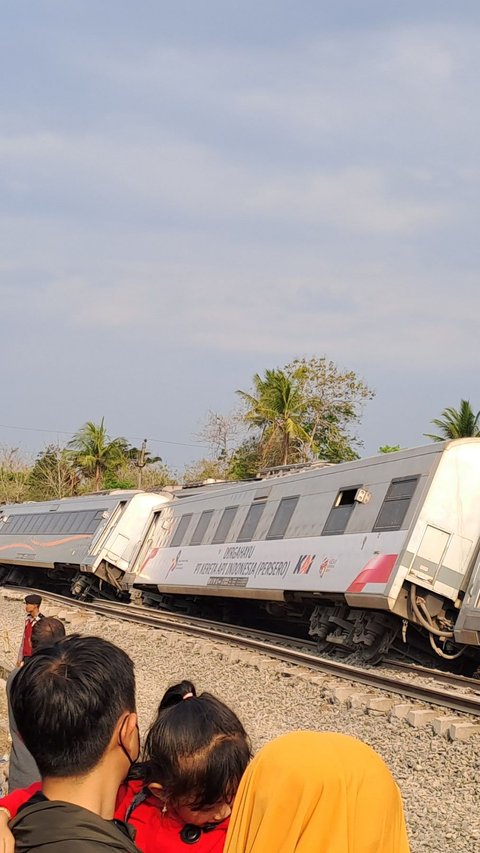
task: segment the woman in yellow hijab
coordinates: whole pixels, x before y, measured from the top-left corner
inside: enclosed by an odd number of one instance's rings
[[[229,826],[224,853],[410,853],[400,792],[385,763],[370,747],[348,736],[332,733],[296,732],[280,737],[263,747],[246,770],[237,793]]]

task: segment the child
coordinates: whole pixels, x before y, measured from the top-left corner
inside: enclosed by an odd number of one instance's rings
[[[227,706],[208,693],[197,695],[193,684],[187,680],[167,690],[159,705],[157,717],[147,733],[142,763],[133,767],[129,779],[119,788],[115,817],[131,824],[136,830],[135,843],[143,853],[176,853],[194,845],[197,853],[219,853],[223,850],[231,807],[238,785],[251,756],[249,740],[239,719]],[[2,840],[8,840],[5,829],[8,815],[1,808],[7,809],[13,816],[19,808],[40,786],[35,785],[23,791],[18,791],[0,801],[0,849]],[[8,842],[4,850],[9,853]]]

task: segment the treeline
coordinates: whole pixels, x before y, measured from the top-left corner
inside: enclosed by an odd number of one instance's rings
[[[0,448],[0,503],[7,503],[56,499],[89,493],[103,489],[160,488],[176,480],[159,457],[152,457],[146,448],[135,448],[124,437],[110,438],[103,420],[99,423],[87,422],[64,448],[52,443],[39,453],[33,464],[29,464],[18,450],[4,447]]]
[[[155,490],[177,482],[196,482],[211,479],[241,480],[256,476],[262,469],[320,459],[331,462],[349,461],[359,457],[362,444],[357,432],[365,404],[374,397],[374,392],[354,371],[344,371],[327,358],[297,359],[281,368],[268,369],[253,377],[251,390],[237,390],[238,407],[227,415],[209,411],[197,437],[205,447],[205,457],[184,468],[180,474],[169,469],[160,457],[151,455],[145,443],[139,448],[132,445],[123,437],[111,438],[103,420],[98,424],[88,420],[64,448],[52,443],[39,453],[33,464],[26,461],[17,449],[0,447],[0,503],[55,499],[84,494],[103,489],[124,489],[141,488]],[[458,410],[452,407],[445,409],[441,417],[431,420],[440,433],[425,435],[432,440],[480,435],[480,412],[475,414],[468,400],[462,400]],[[400,450],[400,445],[383,445],[378,451],[386,453]]]

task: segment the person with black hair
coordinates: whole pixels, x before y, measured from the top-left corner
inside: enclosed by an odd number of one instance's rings
[[[20,734],[36,762],[42,777],[42,787],[21,809],[10,825],[14,836],[16,853],[27,853],[41,849],[42,853],[95,853],[108,849],[138,853],[127,827],[119,821],[113,822],[115,802],[119,786],[138,757],[140,748],[135,701],[135,683],[133,663],[125,652],[106,640],[96,637],[74,635],[37,652],[18,673],[12,686],[11,703]]]
[[[32,654],[32,642],[31,642],[33,627],[40,620],[44,619],[43,615],[40,611],[40,607],[42,602],[42,598],[39,594],[33,593],[24,597],[26,617],[24,629],[17,662],[17,668],[23,662],[27,660]]]
[[[9,792],[28,786],[33,783],[40,780],[40,772],[34,759],[19,734],[17,725],[11,705],[11,694],[12,686],[20,670],[20,666],[11,672],[6,683],[6,688],[11,746],[9,765],[8,788]],[[65,627],[61,621],[53,617],[47,617],[33,623],[31,641],[32,657],[37,651],[52,645],[65,637]]]
[[[133,767],[128,780],[119,788],[115,816],[133,826],[136,832],[136,844],[143,853],[180,853],[193,844],[196,853],[222,853],[232,804],[239,783],[251,757],[249,739],[239,719],[231,709],[209,693],[196,694],[195,686],[188,680],[167,689],[159,705],[157,716],[147,734],[142,762]],[[37,788],[33,786],[25,792],[16,792],[0,801],[0,815],[3,808],[12,814]],[[6,853],[10,853],[4,819],[0,818],[0,842],[6,843]]]
[[[242,776],[251,758],[250,742],[244,728],[235,713],[226,705],[211,694],[205,692],[197,696],[193,682],[186,680],[167,689],[160,703],[156,719],[148,731],[144,748],[143,763],[134,769],[139,781],[135,798],[132,802],[133,781],[125,792],[125,819],[132,819],[136,809],[145,804],[144,815],[150,814],[150,835],[144,847],[139,843],[144,853],[155,853],[155,839],[165,838],[165,850],[182,851],[185,844],[197,844],[197,851],[222,851],[233,800]],[[116,812],[122,814],[121,791]]]

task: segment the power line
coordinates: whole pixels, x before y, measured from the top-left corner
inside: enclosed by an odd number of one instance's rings
[[[57,429],[48,429],[0,424],[0,429],[4,429],[42,433],[49,433],[59,435],[73,436],[75,433]],[[198,443],[188,443],[155,438],[147,438],[147,442],[154,443],[190,447],[204,447],[208,445]],[[137,436],[130,436],[134,440],[143,440],[143,437]]]

